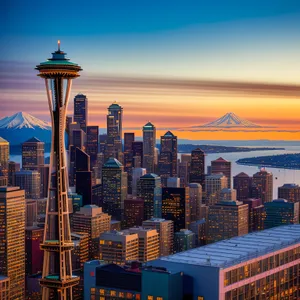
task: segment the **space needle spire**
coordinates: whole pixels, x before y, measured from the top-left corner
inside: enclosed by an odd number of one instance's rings
[[[39,72],[38,76],[45,80],[46,89],[52,125],[52,138],[50,162],[49,185],[43,243],[40,248],[44,251],[44,257],[42,277],[40,283],[42,290],[42,299],[47,300],[51,298],[62,300],[72,300],[72,287],[78,284],[79,278],[72,275],[72,265],[71,252],[74,245],[71,239],[70,225],[69,220],[68,193],[68,179],[64,135],[66,123],[66,118],[67,106],[71,89],[72,79],[79,77],[79,73],[82,69],[78,64],[71,62],[66,58],[66,54],[60,48],[60,41],[58,41],[58,50],[52,53],[52,57],[46,61],[39,64],[35,67]]]

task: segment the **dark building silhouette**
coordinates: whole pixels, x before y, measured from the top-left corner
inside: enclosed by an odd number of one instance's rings
[[[124,228],[130,228],[136,226],[141,226],[143,222],[144,218],[144,200],[141,198],[136,197],[133,197],[125,199],[124,204]]]
[[[251,198],[251,194],[252,178],[245,173],[243,172],[240,173],[233,177],[233,186],[237,193],[237,200],[242,201],[247,200],[245,199]]]
[[[156,129],[154,125],[150,122],[149,122],[143,126],[143,168],[146,168],[148,174],[149,173],[153,173],[155,170],[155,155],[156,135]]]
[[[141,141],[135,141],[132,143],[133,159],[133,167],[136,168],[141,168],[143,165],[143,142]]]
[[[42,142],[38,139],[36,137],[32,137],[32,138],[28,140],[22,144],[22,169],[25,170],[38,170],[38,166],[43,165],[44,163],[44,142]]]
[[[262,169],[261,171],[254,174],[253,177],[253,186],[252,197],[258,198],[262,199],[262,203],[271,202],[273,199],[273,177],[272,173],[267,172],[266,170]],[[253,194],[255,193],[256,195]]]
[[[191,161],[190,165],[189,182],[192,183],[200,183],[202,187],[202,190],[205,190],[205,153],[199,147],[191,152]]]
[[[251,198],[249,199],[243,200],[243,204],[248,204],[248,229],[249,233],[252,232],[259,231],[264,229],[265,210],[263,205],[261,199],[255,199]]]
[[[15,173],[20,171],[20,164],[12,161],[11,160],[8,164],[8,185],[11,186],[15,186]]]
[[[79,94],[75,96],[74,101],[74,122],[80,124],[80,127],[85,133],[87,129],[88,117],[88,100],[86,96],[82,94]]]
[[[86,143],[86,152],[90,157],[91,168],[92,166],[93,168],[96,164],[98,151],[99,145],[99,130],[98,126],[87,126]]]
[[[128,194],[132,194],[132,179],[133,159],[133,151],[132,147],[134,140],[134,133],[125,133],[124,136],[124,171],[127,172],[128,180]]]

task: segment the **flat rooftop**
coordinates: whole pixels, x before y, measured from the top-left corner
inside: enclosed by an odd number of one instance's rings
[[[160,258],[159,260],[177,263],[223,268],[227,268],[246,261],[269,253],[278,250],[283,249],[291,245],[300,244],[300,224],[294,225],[287,225],[276,227],[258,232],[252,233],[246,235],[225,240],[172,255]]]

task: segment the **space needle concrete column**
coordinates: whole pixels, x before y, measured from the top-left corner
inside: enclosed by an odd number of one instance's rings
[[[50,162],[49,186],[46,213],[44,236],[43,243],[40,248],[44,251],[44,257],[42,277],[40,283],[42,290],[42,299],[45,300],[51,299],[72,300],[72,287],[79,283],[79,278],[72,275],[72,267],[71,252],[74,246],[71,237],[69,218],[68,195],[68,179],[64,135],[65,135],[66,117],[67,106],[71,89],[72,79],[79,77],[79,72],[83,69],[77,64],[69,61],[66,57],[66,53],[60,50],[60,43],[58,40],[58,50],[52,53],[52,57],[45,62],[41,63],[35,67],[39,72],[38,76],[45,79],[46,88],[48,101],[52,124],[52,138]]]

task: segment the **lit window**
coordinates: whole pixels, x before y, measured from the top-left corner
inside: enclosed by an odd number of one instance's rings
[[[100,289],[100,295],[105,295],[105,290],[104,289]]]
[[[112,296],[116,296],[116,291],[112,290],[110,292],[111,297]]]
[[[153,296],[149,296],[148,295],[147,300],[153,300]]]
[[[198,296],[198,300],[204,300],[204,297],[200,296]]]
[[[157,297],[156,300],[163,300],[163,297]]]

